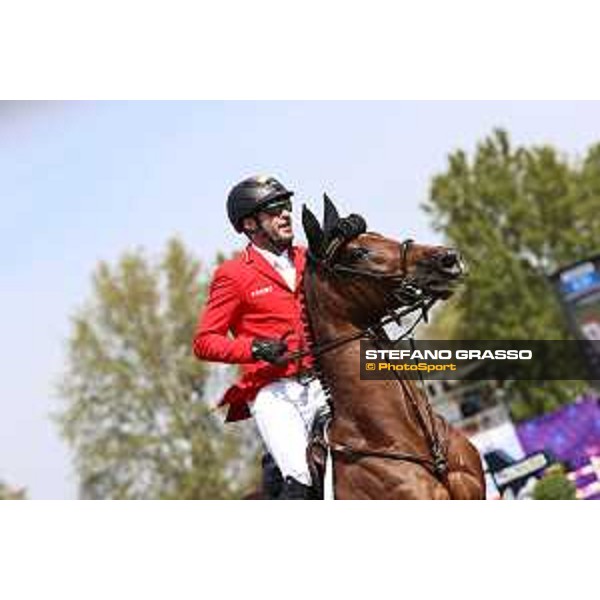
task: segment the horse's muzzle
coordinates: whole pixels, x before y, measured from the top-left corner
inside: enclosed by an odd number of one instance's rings
[[[461,256],[457,250],[449,249],[442,254],[437,258],[435,266],[436,266],[438,272],[445,278],[450,281],[457,279],[464,273],[464,264]]]

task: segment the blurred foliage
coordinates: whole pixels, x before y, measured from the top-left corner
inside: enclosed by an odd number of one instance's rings
[[[191,344],[198,313],[205,298],[208,281],[199,264],[177,239],[169,242],[163,257],[154,263],[141,250],[124,254],[114,268],[102,261],[93,275],[93,298],[73,319],[66,368],[58,389],[66,405],[56,416],[62,434],[74,451],[82,497],[123,499],[142,498],[229,498],[239,496],[257,476],[253,464],[256,448],[254,436],[239,428],[223,428],[221,417],[210,410],[205,398],[209,376],[208,364],[197,360],[192,353]]]
[[[449,156],[447,171],[434,177],[429,199],[423,207],[432,216],[434,227],[445,234],[447,242],[460,250],[468,264],[468,276],[455,301],[438,310],[434,317],[436,322],[426,337],[433,339],[432,332],[441,339],[498,340],[524,340],[571,339],[559,303],[547,278],[553,271],[574,261],[586,258],[600,250],[600,144],[593,146],[582,159],[572,164],[553,147],[513,147],[505,130],[497,130],[478,145],[474,157],[469,158],[464,150],[457,150]],[[517,381],[512,384],[513,403],[511,409],[516,419],[524,419],[552,410],[571,400],[586,387],[582,381]],[[580,357],[563,357],[576,362]]]
[[[23,488],[17,489],[11,487],[2,481],[0,481],[0,500],[26,500],[26,490]]]
[[[533,490],[533,500],[572,500],[576,499],[576,486],[567,477],[564,468],[560,465],[553,465],[547,469],[542,478],[536,484]]]
[[[429,316],[429,321],[420,325],[416,331],[418,338],[422,340],[443,340],[460,339],[455,335],[460,326],[460,322],[462,317],[460,307],[460,291],[459,291],[443,302],[435,304]]]

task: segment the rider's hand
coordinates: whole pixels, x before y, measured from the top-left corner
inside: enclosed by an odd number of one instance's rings
[[[279,365],[287,363],[283,357],[287,351],[287,344],[285,341],[277,339],[268,339],[254,338],[252,345],[252,355],[255,360],[263,360],[273,364]]]

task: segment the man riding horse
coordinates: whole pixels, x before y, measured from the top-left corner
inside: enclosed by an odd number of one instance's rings
[[[293,193],[272,177],[250,177],[234,187],[228,197],[228,215],[235,229],[251,240],[241,255],[219,266],[211,283],[209,297],[194,339],[194,351],[200,359],[242,364],[243,377],[227,391],[221,403],[229,406],[228,421],[253,416],[268,452],[263,486],[269,496],[284,499],[313,499],[321,496],[322,452],[333,454],[334,493],[337,498],[453,498],[476,499],[485,495],[480,456],[470,442],[433,412],[425,395],[410,381],[361,381],[359,360],[361,338],[377,345],[388,341],[382,325],[390,319],[400,320],[398,309],[404,307],[404,314],[427,310],[436,300],[447,298],[461,271],[458,256],[452,249],[396,241],[366,230],[365,220],[357,214],[342,218],[326,196],[323,228],[305,206],[302,216],[309,249],[292,245],[291,198]],[[317,415],[329,408],[334,412],[326,431],[312,428]],[[279,470],[268,468],[271,456]]]

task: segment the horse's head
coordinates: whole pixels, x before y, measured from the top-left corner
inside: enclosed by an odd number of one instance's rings
[[[365,221],[359,214],[341,218],[331,200],[325,195],[325,213],[322,227],[309,208],[303,207],[303,224],[309,247],[309,258],[326,277],[330,285],[353,305],[352,315],[362,322],[379,317],[392,310],[424,301],[449,298],[462,273],[461,261],[457,251],[446,247],[422,245],[409,240],[400,242],[373,232],[368,232]]]

